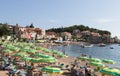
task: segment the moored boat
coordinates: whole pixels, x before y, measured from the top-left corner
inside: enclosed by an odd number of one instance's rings
[[[86,48],[84,47],[89,48],[93,46],[93,44],[85,43],[87,44],[82,44],[81,47]]]
[[[99,47],[105,47],[107,45],[103,43],[101,43],[97,45],[99,45]]]

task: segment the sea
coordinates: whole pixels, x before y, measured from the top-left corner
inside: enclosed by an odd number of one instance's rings
[[[115,64],[105,64],[111,67],[115,67],[120,68],[120,44],[109,44],[104,47],[100,47],[96,44],[93,45],[95,46],[89,47],[82,48],[84,47],[82,47],[78,44],[71,44],[68,46],[61,45],[57,46],[51,46],[50,49],[52,49],[63,52],[69,56],[75,57],[79,57],[83,54],[87,54],[85,55],[93,57],[96,58],[98,58],[102,60],[103,59],[110,59],[115,61],[117,63]],[[112,50],[111,48],[112,46]]]

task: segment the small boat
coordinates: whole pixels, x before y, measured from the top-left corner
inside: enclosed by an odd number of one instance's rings
[[[112,47],[110,47],[110,49],[115,49]]]
[[[85,48],[89,48],[93,46],[93,44],[82,44],[81,47]]]
[[[101,43],[100,42],[99,47],[105,47],[107,45],[103,43]]]

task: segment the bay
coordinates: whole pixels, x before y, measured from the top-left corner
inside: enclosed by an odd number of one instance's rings
[[[96,57],[94,58],[106,59],[110,59],[116,61],[116,64],[112,65],[114,64],[110,65],[111,66],[120,68],[119,64],[120,66],[120,48],[119,44],[111,44],[107,45],[104,47],[100,47],[97,45],[93,45],[95,46],[87,48],[83,48],[79,45],[77,44],[72,44],[68,46],[59,45],[61,46],[51,46],[52,49],[57,50],[62,52],[65,51],[65,52],[68,56],[77,57],[81,56],[83,54],[87,54],[89,56]],[[113,49],[110,49],[110,47],[113,47]]]

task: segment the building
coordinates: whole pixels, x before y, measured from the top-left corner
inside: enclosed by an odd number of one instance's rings
[[[49,39],[49,40],[53,38],[56,38],[58,35],[54,32],[46,32],[46,34],[45,38]]]
[[[63,41],[71,40],[72,36],[71,33],[67,32],[63,32],[62,31],[61,36],[63,39]]]
[[[21,27],[17,25],[18,26],[14,26],[13,29],[14,35],[19,38],[23,38],[34,39],[39,39],[44,37],[45,35],[45,30],[44,30],[40,28],[31,28]]]
[[[99,33],[91,32],[91,34],[89,38],[89,42],[94,43],[101,43],[102,41],[102,37]]]

